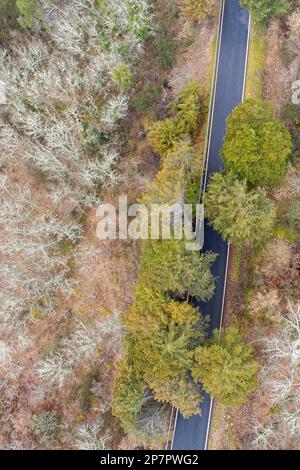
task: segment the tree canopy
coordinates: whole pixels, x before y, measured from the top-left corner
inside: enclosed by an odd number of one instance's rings
[[[128,432],[134,424],[137,417],[142,408],[145,396],[145,384],[136,369],[129,365],[125,359],[120,362],[117,367],[117,374],[114,387],[117,392],[113,394],[112,408],[113,414],[117,416],[121,419],[124,430]]]
[[[186,239],[177,239],[172,218],[169,240],[157,233],[157,239],[145,240],[142,244],[140,268],[133,302],[130,308],[122,313],[121,320],[126,329],[125,341],[125,357],[127,362],[142,380],[151,396],[158,402],[174,405],[186,417],[199,413],[199,407],[201,400],[201,387],[193,381],[191,373],[195,349],[204,342],[207,323],[199,311],[187,302],[188,295],[206,301],[212,297],[215,289],[215,280],[211,271],[211,266],[216,258],[215,254],[186,250]],[[177,203],[181,209],[183,203],[193,197],[193,187],[195,176],[200,174],[202,161],[198,147],[194,142],[193,136],[201,124],[206,110],[206,99],[199,84],[195,82],[189,82],[178,95],[170,108],[174,117],[152,124],[148,136],[162,158],[161,168],[153,182],[148,185],[141,201],[147,208],[152,204],[165,204],[169,206]],[[132,419],[140,402],[134,400],[132,413],[130,401],[125,400],[124,386],[130,394],[131,383],[126,374],[117,382],[114,392],[114,403],[123,405],[113,407],[114,414],[119,417],[122,423]]]
[[[213,175],[210,181],[205,199],[205,205],[206,215],[211,225],[221,234],[224,239],[239,246],[257,246],[264,242],[272,233],[276,217],[276,211],[274,203],[268,199],[266,192],[262,189],[248,191],[246,182],[241,182],[230,175],[225,176],[218,173]]]
[[[192,135],[202,122],[207,110],[206,96],[201,87],[196,81],[191,81],[186,84],[176,98],[171,109],[175,113],[174,117],[155,122],[151,125],[148,134],[149,139],[151,140],[155,149],[162,157],[166,157],[168,152],[176,150],[178,142],[188,135]]]
[[[254,358],[252,347],[244,343],[242,336],[235,327],[229,327],[223,331],[220,339],[218,330],[214,331],[212,340],[205,345],[198,348],[195,352],[195,364],[193,370],[193,376],[195,380],[201,381],[205,390],[213,397],[218,397],[220,401],[223,405],[236,407],[246,402],[248,397],[257,387],[257,364]]]
[[[247,8],[253,15],[253,16],[258,23],[266,23],[274,17],[283,16],[288,10],[288,4],[286,0],[240,0],[241,5]]]
[[[189,289],[191,295],[202,300],[209,300],[212,296],[214,292],[214,279],[211,270],[211,265],[216,260],[216,255],[212,253],[199,254],[199,252],[186,250],[185,244],[185,240],[177,240],[171,239],[159,241],[157,240],[152,240],[144,244],[143,249],[143,255],[141,265],[141,270],[140,281],[156,290],[161,290],[167,293],[172,293],[180,297],[184,296]]]
[[[287,159],[291,152],[291,137],[288,131],[280,121],[276,119],[275,111],[272,105],[261,100],[249,99],[235,108],[233,112],[229,117],[227,121],[227,132],[221,153],[224,158],[226,171],[230,172],[240,180],[246,180],[251,187],[264,186],[275,186],[281,182],[287,168]]]
[[[161,312],[166,316],[160,315],[157,311],[154,317],[156,321],[156,330],[148,330],[146,321],[143,329],[137,334],[128,333],[127,338],[128,356],[147,385],[152,391],[156,400],[172,404],[178,407],[186,418],[198,412],[200,401],[200,388],[191,379],[191,370],[195,348],[204,341],[206,324],[204,320],[196,309],[189,305],[171,301]]]

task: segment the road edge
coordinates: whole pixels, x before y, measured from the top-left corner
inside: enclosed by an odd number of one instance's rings
[[[199,194],[199,201],[201,202],[202,197],[206,187],[207,177],[207,172],[209,151],[211,143],[211,137],[212,123],[214,111],[216,94],[217,79],[218,75],[220,54],[221,44],[221,40],[223,28],[223,24],[225,5],[226,0],[221,0],[220,4],[219,13],[218,23],[217,38],[217,42],[214,60],[213,73],[211,88],[208,119],[205,142],[204,150],[204,154],[202,175],[200,183]],[[173,431],[172,441],[168,440],[165,446],[165,450],[168,450],[169,443],[171,443],[170,449],[173,450],[176,429],[178,416],[178,409],[176,409]],[[171,421],[173,420],[175,407],[172,407],[169,429],[171,429]]]
[[[221,316],[219,327],[219,335],[221,335],[224,317],[224,312],[226,295],[228,278],[229,266],[230,253],[231,247],[230,243],[228,243],[227,254],[226,267],[224,288],[223,297]],[[242,98],[241,103],[245,102],[245,93],[246,89],[248,68],[249,54],[250,39],[251,29],[251,13],[249,13],[248,30],[247,44],[246,53],[244,73],[244,77]],[[207,432],[205,446],[204,450],[208,450],[211,427],[211,424],[213,411],[214,399],[211,399],[208,427]]]

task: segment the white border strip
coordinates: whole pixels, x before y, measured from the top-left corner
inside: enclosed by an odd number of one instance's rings
[[[250,41],[251,27],[251,13],[249,13],[248,33],[247,43],[246,56],[245,63],[244,82],[243,87],[242,102],[244,102],[245,98],[246,85],[248,68],[249,54]]]

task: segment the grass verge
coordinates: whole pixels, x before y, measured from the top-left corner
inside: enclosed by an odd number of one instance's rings
[[[267,49],[266,40],[266,35],[264,30],[253,22],[251,25],[250,37],[249,50],[248,65],[245,95],[247,99],[252,98],[263,99],[264,93],[264,84],[265,62]]]

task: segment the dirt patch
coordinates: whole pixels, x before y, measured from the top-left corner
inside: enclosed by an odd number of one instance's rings
[[[297,79],[298,65],[298,60],[294,61],[290,59],[286,50],[285,49],[285,41],[287,30],[286,22],[277,20],[272,22],[268,29],[266,38],[267,46],[266,65],[264,85],[264,98],[272,102],[278,111],[280,111],[284,105],[290,104],[292,101],[292,84]]]
[[[198,30],[195,34],[194,42],[191,47],[188,48],[186,52],[179,57],[177,65],[174,68],[170,77],[170,83],[173,89],[175,95],[184,85],[187,81],[196,80],[202,83],[206,83],[208,78],[208,71],[212,65],[212,58],[214,51],[214,43],[216,35],[216,27],[217,19],[213,18],[203,22],[198,26]]]
[[[279,21],[274,21],[270,27],[267,34],[267,52],[266,61],[265,84],[265,98],[275,104],[276,108],[279,109],[290,101],[291,93],[289,72],[286,67],[284,67],[281,57],[280,51],[282,50],[283,35]]]

